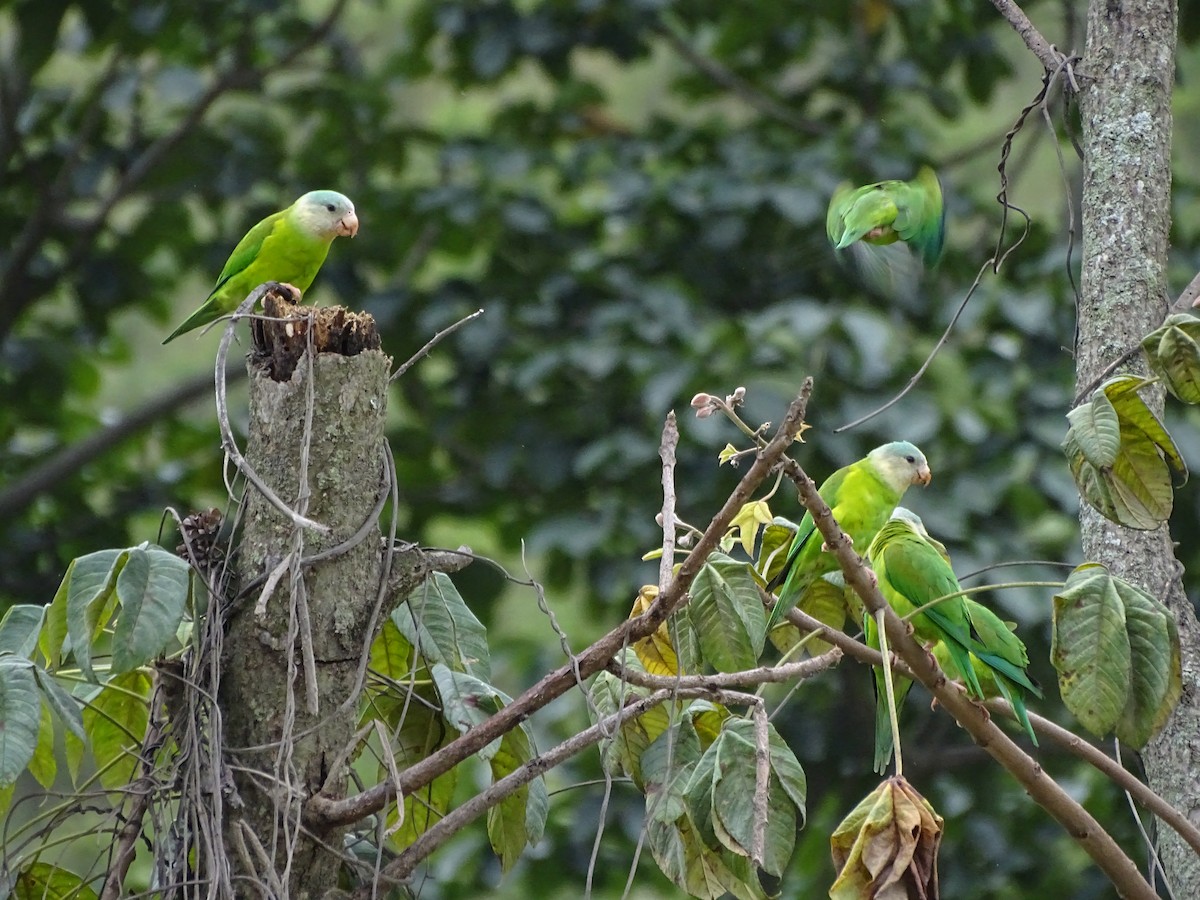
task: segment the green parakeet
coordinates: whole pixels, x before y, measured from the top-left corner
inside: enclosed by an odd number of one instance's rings
[[[881,445],[870,452],[866,457],[836,471],[817,490],[841,528],[861,552],[867,548],[878,530],[888,519],[909,486],[918,483],[926,486],[932,477],[924,454],[912,443],[901,441]],[[806,513],[798,528],[789,550],[784,568],[771,582],[772,590],[782,584],[777,593],[778,599],[767,622],[768,631],[777,625],[815,579],[839,568],[834,554],[824,551],[822,537],[816,530],[811,513]]]
[[[1035,746],[1039,743],[1028,717],[1024,700],[1026,690],[1040,699],[1043,695],[1040,689],[1027,673],[1028,655],[1025,645],[1013,631],[1015,624],[1005,623],[987,607],[969,598],[964,598],[968,615],[978,639],[978,646],[973,647],[970,655],[971,665],[986,697],[1003,697],[1012,707],[1017,718]],[[944,643],[934,647],[933,654],[949,678],[961,679],[962,675]]]
[[[1036,746],[1037,741],[1029,722],[1024,703],[1025,690],[1041,698],[1042,692],[1024,671],[1029,662],[1024,643],[990,609],[967,596],[940,604],[933,610],[961,600],[969,622],[970,640],[969,656],[973,675],[984,697],[1004,696]],[[893,751],[892,734],[884,690],[883,670],[877,668],[875,672],[876,708],[874,769],[881,774],[886,770]],[[930,536],[919,516],[904,507],[897,507],[891,521],[907,523],[949,568],[950,559],[945,546]],[[948,678],[968,682],[957,664],[962,655],[950,649],[957,646],[953,640],[940,640],[933,644],[932,653]],[[893,680],[898,715],[912,683],[909,679],[897,675]],[[864,615],[864,630],[867,645],[878,650],[880,646],[875,620],[869,615]],[[931,594],[924,602],[960,589],[956,578],[951,585],[944,570],[938,578],[943,588]],[[923,548],[910,554],[931,559],[930,553]],[[898,605],[884,589],[880,578],[881,590],[895,609]],[[902,615],[919,603],[909,605]],[[883,537],[882,529],[876,540]]]
[[[899,292],[912,293],[920,276],[920,266],[933,267],[940,257],[945,236],[945,214],[940,183],[932,168],[921,168],[913,181],[888,180],[854,188],[847,181],[836,189],[827,211],[827,234],[835,250],[849,252],[853,264],[869,287],[885,295]]]
[[[305,193],[289,207],[262,220],[249,231],[235,247],[205,303],[164,340],[164,345],[179,336],[233,312],[255,287],[269,281],[289,283],[303,292],[309,288],[325,259],[332,241],[338,236],[356,236],[359,225],[353,203],[342,194],[327,189]]]
[[[874,771],[882,775],[886,770],[893,752],[893,738],[885,692],[884,675],[881,668],[874,668],[876,706]],[[919,534],[938,551],[939,555],[949,564],[950,560],[948,552],[943,544],[930,536],[919,516],[905,507],[897,506],[892,514],[892,519],[900,519],[912,523]],[[898,718],[912,685],[912,680],[893,672],[894,697]],[[881,649],[876,621],[873,616],[864,611],[862,618],[866,645],[877,651]]]
[[[881,593],[899,616],[906,617],[925,604],[944,596],[960,592],[961,588],[949,564],[932,544],[923,537],[915,524],[904,518],[890,518],[878,531],[868,551],[868,557],[876,575]],[[982,698],[983,693],[969,660],[970,651],[976,645],[964,598],[959,596],[939,603],[909,618],[917,640],[929,647],[943,640],[971,695]]]

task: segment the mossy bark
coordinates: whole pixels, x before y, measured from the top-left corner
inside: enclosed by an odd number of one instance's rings
[[[1171,185],[1172,96],[1178,14],[1173,0],[1092,0],[1089,6],[1086,53],[1079,70],[1085,77],[1080,102],[1085,159],[1082,204],[1082,285],[1077,352],[1077,380],[1080,387],[1091,383],[1107,366],[1162,322],[1172,297],[1166,281]],[[1113,524],[1085,505],[1080,513],[1084,555],[1161,598],[1176,614],[1183,644],[1183,697],[1167,726],[1142,752],[1150,787],[1200,825],[1200,628],[1181,584],[1168,527],[1144,533]],[[1176,897],[1200,897],[1200,860],[1174,832],[1163,826],[1158,833],[1159,849]],[[1156,388],[1141,392],[1152,408],[1162,412],[1164,392]],[[1140,354],[1126,368],[1145,372]]]
[[[297,830],[301,803],[321,788],[335,760],[356,730],[356,704],[343,704],[353,690],[379,583],[382,565],[381,536],[376,523],[364,539],[348,552],[305,568],[301,576],[309,610],[320,713],[308,712],[300,643],[288,641],[296,590],[285,574],[268,600],[263,615],[256,614],[257,589],[231,619],[222,654],[223,676],[220,693],[227,755],[259,776],[233,772],[242,808],[228,814],[226,844],[234,870],[246,874],[228,832],[244,821],[275,860],[275,871],[290,898],[319,897],[335,886],[340,861],[320,845],[342,849],[341,831],[299,838],[289,866],[284,848]],[[321,352],[313,363],[313,404],[306,479],[301,477],[310,371],[303,360],[287,382],[274,381],[252,362],[247,461],[287,504],[310,492],[305,516],[331,528],[329,535],[303,530],[301,554],[308,557],[347,541],[373,513],[385,473],[382,456],[389,359],[376,350],[349,356]],[[269,573],[298,546],[296,526],[249,487],[237,565],[238,581],[244,586]],[[290,735],[290,749],[281,752],[281,739]],[[249,884],[241,896],[260,896]]]

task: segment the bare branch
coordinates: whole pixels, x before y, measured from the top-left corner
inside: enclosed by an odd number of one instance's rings
[[[649,635],[686,600],[686,591],[710,553],[714,550],[735,515],[776,465],[802,426],[813,381],[807,377],[797,397],[793,400],[774,438],[759,454],[669,584],[643,615],[628,619],[587,648],[575,659],[551,672],[494,715],[402,773],[400,792],[409,793],[424,785],[518,725],[535,712],[605,666],[610,658],[625,644]],[[387,782],[345,799],[334,799],[319,793],[305,803],[304,822],[318,832],[343,824],[349,824],[379,810],[395,797],[396,787]]]
[[[662,434],[659,453],[662,464],[663,505],[661,514],[663,535],[662,553],[659,569],[659,590],[664,590],[669,582],[673,566],[676,540],[676,500],[674,480],[674,471],[676,463],[676,451],[679,435],[675,414],[673,410],[668,413]]]
[[[735,672],[707,674],[659,676],[626,667],[615,659],[610,661],[606,667],[608,671],[631,684],[657,690],[677,686],[682,689],[704,689],[712,691],[736,687],[749,687],[769,683],[786,683],[811,677],[838,664],[844,654],[840,648],[834,648],[818,656],[808,659]]]
[[[992,0],[994,6],[1008,21],[1049,73],[1060,65],[1061,54],[1040,33],[1017,3],[1012,0]]]
[[[397,380],[401,377],[417,362],[426,356],[439,343],[446,337],[452,334],[464,325],[478,317],[484,313],[484,309],[480,308],[437,333],[415,354],[398,368],[389,378],[389,383]]]

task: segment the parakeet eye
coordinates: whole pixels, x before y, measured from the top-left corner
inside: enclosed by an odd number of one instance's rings
[[[906,461],[911,464],[915,463],[915,459],[913,456],[909,455],[910,456],[906,456]]]
[[[326,204],[326,209],[330,212],[334,212],[336,207],[332,204]]]

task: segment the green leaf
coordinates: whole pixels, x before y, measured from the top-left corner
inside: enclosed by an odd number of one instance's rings
[[[152,686],[150,676],[141,669],[113,675],[82,712],[83,725],[99,770],[100,783],[108,790],[116,790],[126,786],[133,780],[141,746],[149,723],[149,699]]]
[[[765,585],[782,571],[787,558],[787,552],[794,538],[798,526],[789,520],[778,516],[763,529],[759,555],[754,567]]]
[[[756,583],[748,565],[714,553],[697,574],[691,589],[690,618],[696,629],[703,655],[706,661],[720,672],[740,671],[754,666],[764,647],[766,618]]]
[[[1107,458],[1110,446],[1088,430],[1089,414],[1082,406],[1068,415],[1072,423],[1062,445],[1081,496],[1105,516],[1127,527],[1146,530],[1154,528],[1169,518],[1173,503],[1172,469],[1187,479],[1187,469],[1178,449],[1163,425],[1136,392],[1150,381],[1133,376],[1121,376],[1107,381],[1089,403],[1088,407],[1103,407],[1107,397],[1118,419],[1119,447],[1109,466],[1096,462]]]
[[[29,772],[45,790],[52,790],[57,772],[57,766],[55,752],[55,732],[52,716],[49,707],[42,705],[40,714],[38,735],[36,748],[28,764]]]
[[[48,707],[74,736],[81,740],[85,739],[80,708],[75,699],[57,681],[54,676],[35,666],[33,672],[38,686]]]
[[[76,660],[87,679],[94,682],[96,678],[91,665],[92,642],[103,627],[116,601],[113,589],[128,551],[122,550],[103,550],[75,559],[69,567],[64,582],[67,588],[66,615],[68,633]]]
[[[0,653],[6,651],[32,660],[38,647],[39,636],[46,613],[46,607],[30,604],[15,604],[9,608],[0,621]]]
[[[1051,660],[1058,673],[1060,689],[1064,703],[1085,728],[1101,737],[1113,729],[1121,717],[1131,690],[1131,651],[1125,623],[1125,609],[1113,579],[1104,567],[1086,562],[1074,570],[1068,578],[1064,589],[1054,596]]]
[[[391,843],[398,851],[406,849],[448,813],[452,805],[460,766],[456,766],[434,778],[428,785],[403,797],[403,823],[388,836]],[[397,808],[394,802],[388,807],[387,826],[390,830],[397,822]]]
[[[5,653],[0,655],[0,787],[12,784],[28,764],[34,753],[38,742],[41,713],[41,705],[33,672],[34,664],[22,657]]]
[[[402,604],[393,611],[391,618],[402,633],[430,663],[441,663],[456,671],[467,673],[486,682],[491,678],[490,657],[485,628],[467,606],[448,576],[438,571],[411,592],[407,604]]]
[[[51,603],[46,608],[44,622],[38,638],[40,651],[47,662],[48,669],[55,671],[61,664],[63,644],[68,635],[67,618],[67,602],[70,585],[77,562],[73,560],[68,567],[63,579]]]
[[[1118,589],[1125,606],[1126,625],[1131,649],[1131,688],[1126,706],[1115,730],[1121,742],[1139,751],[1165,723],[1181,694],[1181,651],[1176,623],[1171,611],[1155,598],[1116,578],[1119,583]]]
[[[1170,393],[1183,402],[1191,404],[1200,403],[1200,344],[1196,343],[1200,335],[1200,318],[1188,313],[1170,315],[1162,326],[1146,336],[1141,345],[1151,370],[1157,375]]]
[[[772,773],[784,794],[794,807],[801,826],[806,822],[807,783],[805,774],[793,751],[775,729],[773,725],[769,725],[768,731],[770,764]],[[777,805],[773,798],[772,809]]]
[[[1116,459],[1120,444],[1120,433],[1117,413],[1112,403],[1104,393],[1098,392],[1091,400],[1069,411],[1067,415],[1073,435],[1085,457],[1094,467],[1110,467]]]
[[[384,621],[379,633],[372,643],[369,661],[369,671],[388,681],[397,682],[407,681],[412,673],[412,645],[401,633],[390,617]],[[383,693],[389,689],[388,685],[381,686],[373,683],[368,686],[368,694]]]
[[[519,858],[525,847],[533,845],[540,841],[544,829],[548,807],[548,797],[543,780],[540,776],[516,790],[487,812],[487,829],[492,848],[500,860],[502,871],[508,872]],[[499,780],[533,758],[533,749],[530,737],[519,728],[505,735],[501,742],[501,749],[491,761],[493,780]]]
[[[1182,483],[1186,482],[1188,473],[1186,464],[1173,440],[1159,419],[1136,391],[1151,382],[1147,379],[1142,379],[1131,376],[1124,376],[1106,383],[1102,389],[1112,402],[1122,426],[1122,445],[1126,440],[1124,430],[1127,426],[1137,430],[1156,447],[1169,467],[1182,476]]]
[[[704,900],[715,900],[730,893],[741,900],[764,900],[767,896],[759,883],[757,875],[749,861],[726,850],[713,850],[706,846],[698,837],[690,821],[685,817],[676,822],[668,823],[652,820],[647,823],[647,837],[651,853],[662,872],[689,895]]]
[[[641,715],[625,720],[617,731],[603,744],[602,761],[606,772],[612,775],[624,774],[633,779],[639,789],[644,789],[642,765],[643,755],[651,744],[666,730],[670,723],[668,710],[660,703]],[[602,670],[593,682],[590,694],[597,712],[604,717],[611,716],[628,703],[647,696],[650,691],[623,682],[611,673]],[[637,658],[631,650],[626,652],[625,664],[632,667]]]
[[[190,567],[183,559],[150,544],[129,549],[125,564],[116,580],[116,592],[121,608],[115,623],[112,645],[112,672],[117,673],[126,672],[146,664],[159,655],[176,640],[176,633],[187,603],[189,588]]]
[[[701,742],[690,717],[682,717],[650,743],[641,758],[641,762],[647,805],[647,816],[652,820],[668,823],[674,822],[686,814],[685,801],[685,789],[695,765],[701,756]]]
[[[16,879],[13,889],[14,900],[95,900],[98,896],[95,890],[82,878],[66,869],[42,862],[34,862],[21,870]]]

